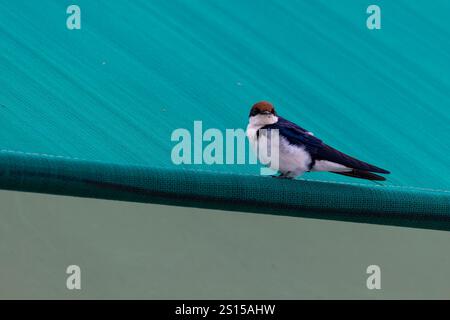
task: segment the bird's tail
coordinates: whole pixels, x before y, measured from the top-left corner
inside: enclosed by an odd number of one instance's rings
[[[385,181],[386,179],[385,177],[372,173],[371,172],[357,169],[352,169],[352,171],[344,172],[338,172],[330,171],[330,172],[347,176],[357,178],[375,181]]]

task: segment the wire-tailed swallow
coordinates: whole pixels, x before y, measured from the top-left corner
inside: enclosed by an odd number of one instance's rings
[[[347,155],[329,146],[316,137],[310,132],[295,124],[277,115],[273,106],[271,103],[263,101],[255,104],[251,109],[246,133],[261,162],[261,157],[257,150],[260,141],[263,136],[270,145],[271,130],[278,129],[278,163],[275,169],[280,172],[279,178],[293,179],[301,175],[305,172],[314,171],[325,171],[362,179],[383,181],[386,178],[375,173],[389,174],[390,172]]]

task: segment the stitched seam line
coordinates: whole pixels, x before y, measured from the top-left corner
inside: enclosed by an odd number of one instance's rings
[[[331,183],[344,185],[348,185],[368,187],[378,187],[383,188],[387,187],[394,188],[414,190],[421,191],[430,191],[437,192],[450,193],[450,190],[426,188],[411,186],[387,185],[375,185],[371,186],[367,184],[347,182],[340,182],[328,180],[308,179],[302,178],[298,180],[309,181],[327,183]],[[38,156],[61,159],[81,161],[94,162],[104,164],[112,164],[99,160],[95,160],[75,157],[55,155],[51,154],[31,152],[27,152],[12,150],[0,149],[0,153],[6,153],[26,155],[33,156]],[[238,173],[226,171],[216,171],[204,169],[189,169],[186,171],[193,171],[211,173],[223,173],[235,175],[246,176],[259,176],[261,175],[251,174]],[[168,169],[167,167],[155,166],[152,165],[151,168],[162,169]],[[181,169],[186,170],[185,167]]]

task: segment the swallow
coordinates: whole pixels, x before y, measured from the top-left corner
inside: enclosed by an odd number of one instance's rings
[[[306,172],[329,172],[356,178],[378,181],[384,181],[386,178],[377,174],[389,174],[390,172],[386,170],[375,166],[357,159],[337,150],[326,144],[311,132],[277,115],[273,106],[270,102],[262,101],[253,105],[250,111],[249,117],[249,121],[246,132],[248,138],[260,161],[267,164],[267,159],[261,159],[261,155],[257,153],[257,148],[262,139],[266,139],[265,143],[270,144],[271,130],[278,129],[278,144],[276,145],[279,154],[277,167],[271,167],[272,163],[268,164],[272,169],[277,170],[280,174],[274,177],[288,179],[293,179],[301,175]]]

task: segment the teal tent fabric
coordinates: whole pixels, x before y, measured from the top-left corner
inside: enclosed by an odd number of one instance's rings
[[[376,1],[381,8],[382,26],[381,30],[367,30],[367,3],[363,1],[177,1],[76,1],[81,10],[82,29],[68,31],[66,24],[68,2],[45,0],[38,3],[20,0],[4,3],[0,16],[0,188],[9,189],[163,203],[281,214],[365,218],[401,219],[405,221],[433,221],[435,227],[443,226],[450,215],[450,76],[450,33],[446,14],[450,8],[448,1]],[[371,182],[324,173],[308,173],[296,181],[280,181],[259,175],[259,165],[176,165],[171,162],[172,132],[178,128],[192,130],[194,121],[201,120],[204,128],[245,128],[250,105],[259,100],[271,100],[281,115],[298,123],[334,147],[392,172],[382,187]]]

